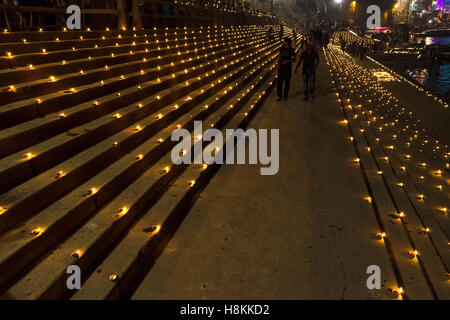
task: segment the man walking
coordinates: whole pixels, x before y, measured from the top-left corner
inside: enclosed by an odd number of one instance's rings
[[[280,54],[278,66],[278,79],[277,86],[278,100],[276,101],[281,101],[282,97],[283,89],[283,81],[284,83],[284,100],[287,100],[290,86],[290,82],[292,74],[292,64],[295,60],[295,51],[292,45],[292,39],[288,37],[285,37],[282,46],[280,50]]]
[[[314,44],[312,42],[308,42],[306,49],[301,55],[299,60],[295,68],[295,74],[297,71],[303,60],[303,70],[304,92],[304,100],[309,100],[309,93],[313,99],[315,98],[314,94],[315,84],[315,73],[319,64],[319,56],[317,52],[314,48]]]

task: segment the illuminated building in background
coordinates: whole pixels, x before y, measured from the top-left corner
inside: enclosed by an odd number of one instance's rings
[[[445,0],[444,3],[444,13],[450,13],[450,0]]]
[[[444,9],[444,5],[446,1],[444,0],[434,0],[432,3],[432,9],[436,11],[439,11]]]
[[[343,18],[350,24],[354,24],[362,26],[365,26],[368,16],[367,11],[367,7],[374,4],[374,0],[354,0],[352,1],[343,1],[342,6]],[[378,6],[380,6],[382,14],[381,19],[381,25],[383,27],[392,25],[393,20],[394,16],[394,10],[393,5],[394,1],[390,0],[381,0],[376,2]],[[408,0],[399,0],[400,2],[404,1],[408,2]]]
[[[406,23],[409,21],[409,17],[410,13],[409,6],[412,6],[413,1],[409,0],[398,0],[395,4],[393,9],[394,23]]]
[[[435,10],[440,11],[443,13],[450,13],[450,0],[434,0],[432,6],[434,11]]]

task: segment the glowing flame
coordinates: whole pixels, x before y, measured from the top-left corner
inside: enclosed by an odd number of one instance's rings
[[[116,216],[120,216],[118,217],[125,215],[128,211],[129,209],[126,207],[121,207],[123,208],[119,208],[116,214]]]
[[[75,250],[77,251],[72,252],[71,256],[78,259],[79,258],[81,257],[81,251],[79,250]]]

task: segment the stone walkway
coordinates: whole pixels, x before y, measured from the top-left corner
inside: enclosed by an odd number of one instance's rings
[[[327,66],[323,60],[318,72],[316,99],[303,102],[301,74],[294,74],[289,102],[277,102],[275,89],[250,124],[250,128],[280,128],[280,170],[275,176],[260,176],[258,165],[224,165],[208,185],[187,217],[134,295],[132,299],[393,299],[397,297],[389,290],[398,286],[383,242],[374,238],[379,229],[371,204],[363,199],[368,193],[359,167],[350,162],[356,157],[346,126],[341,124],[343,115],[333,91]],[[370,290],[366,287],[367,269],[371,264],[381,267],[382,290]]]

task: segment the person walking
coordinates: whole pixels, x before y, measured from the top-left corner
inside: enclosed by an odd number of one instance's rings
[[[328,32],[325,32],[323,35],[323,46],[327,51],[328,47],[330,40],[330,36]]]
[[[292,74],[292,63],[295,62],[295,50],[292,46],[292,39],[289,37],[285,37],[282,46],[280,50],[280,55],[278,65],[278,77],[277,86],[278,100],[276,101],[281,101],[283,94],[283,82],[284,84],[284,100],[287,100],[289,91],[291,78]]]
[[[305,34],[304,36],[303,34],[300,42],[300,49],[303,51],[306,45],[307,41]]]
[[[296,47],[297,41],[297,33],[295,27],[292,29],[293,39],[293,46]]]
[[[279,33],[279,37],[280,41],[281,41],[283,37],[284,29],[282,24],[280,24]]]
[[[313,99],[315,98],[314,93],[315,85],[316,71],[320,61],[319,56],[312,42],[308,42],[306,49],[301,55],[299,60],[295,68],[295,74],[303,61],[303,70],[304,92],[304,96],[303,100],[308,100],[310,94]]]
[[[316,45],[316,49],[320,49],[322,44],[322,39],[323,35],[322,31],[318,26],[312,33],[315,45]]]

